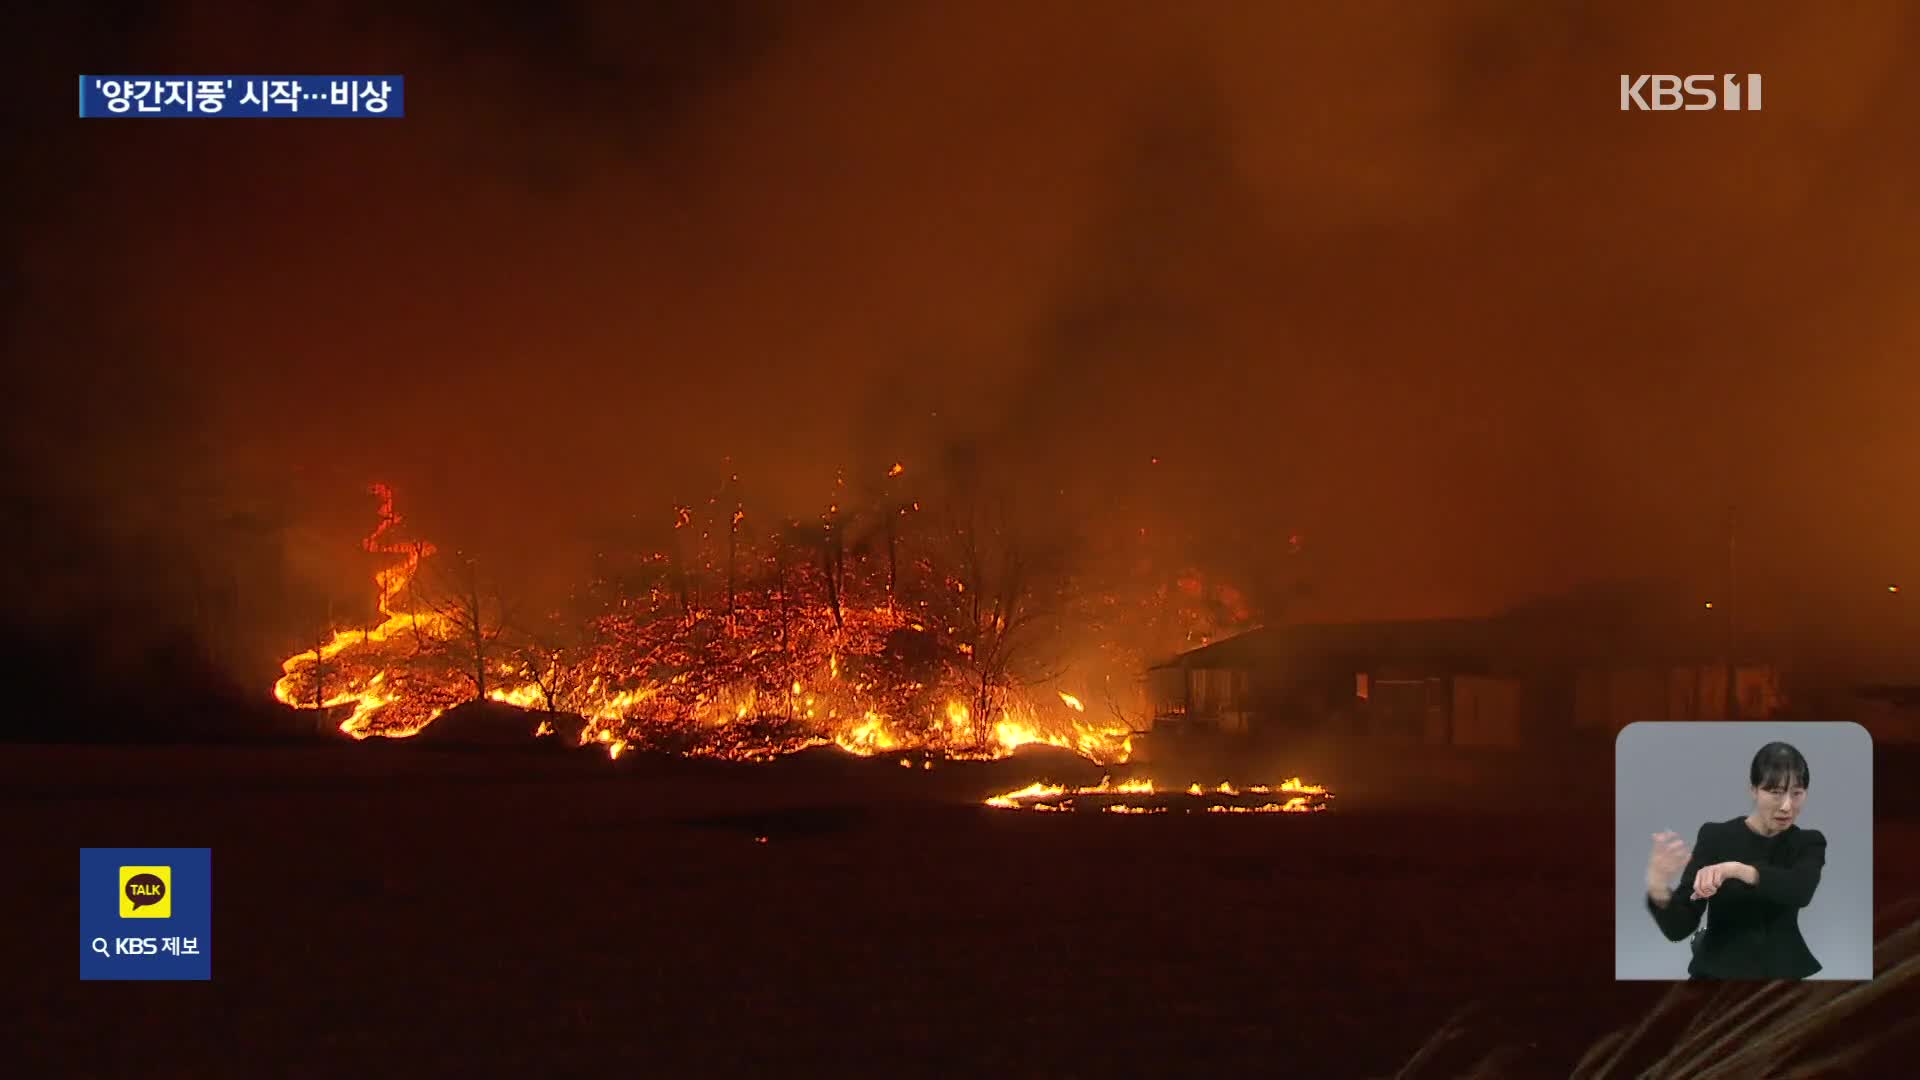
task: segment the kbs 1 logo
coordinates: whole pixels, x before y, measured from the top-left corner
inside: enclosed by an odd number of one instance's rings
[[[1719,109],[1723,111],[1762,111],[1762,78],[1761,74],[1687,75],[1624,75],[1620,76],[1620,111],[1699,111]]]

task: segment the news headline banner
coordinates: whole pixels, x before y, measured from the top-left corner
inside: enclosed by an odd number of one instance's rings
[[[404,78],[399,75],[80,75],[79,80],[79,117],[84,118],[169,118],[192,117],[227,118],[287,117],[330,118],[402,118],[405,114]]]
[[[84,980],[209,980],[211,976],[211,854],[209,848],[81,848],[80,853],[79,903],[80,917],[80,978]]]

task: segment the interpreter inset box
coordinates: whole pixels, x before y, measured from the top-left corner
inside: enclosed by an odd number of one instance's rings
[[[1871,735],[1858,724],[1846,722],[1643,722],[1627,725],[1616,739],[1615,850],[1616,890],[1615,973],[1617,980],[1862,980],[1872,978],[1873,769]]]

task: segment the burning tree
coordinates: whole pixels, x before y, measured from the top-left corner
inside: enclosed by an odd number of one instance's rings
[[[584,705],[588,688],[583,678],[589,668],[586,662],[592,644],[584,637],[582,624],[556,609],[517,623],[503,650],[504,658],[500,667],[500,682],[518,683],[517,689],[498,688],[489,695],[490,699],[550,713],[578,711]]]
[[[451,561],[443,558],[423,565],[425,572],[417,575],[418,585],[411,593],[431,608],[441,629],[435,638],[439,652],[454,662],[452,666],[473,684],[473,698],[487,699],[489,662],[499,664],[500,640],[507,629],[512,614],[502,597],[496,580],[483,576],[478,558],[463,551],[455,551]]]
[[[944,625],[952,653],[952,676],[964,692],[973,740],[977,746],[988,746],[1019,690],[1058,679],[1065,669],[1058,632],[1065,581],[1060,553],[1021,531],[1006,499],[983,500],[974,491],[962,491],[954,510],[943,515],[945,526],[922,566],[928,579],[941,577],[931,596],[917,598],[917,605],[929,609]],[[953,570],[938,576],[934,559],[945,553]]]

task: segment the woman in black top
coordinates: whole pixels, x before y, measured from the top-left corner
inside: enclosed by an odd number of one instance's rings
[[[1825,861],[1826,839],[1819,831],[1801,829],[1794,823],[1803,808],[1811,773],[1806,759],[1793,746],[1776,741],[1761,748],[1749,766],[1753,810],[1743,818],[1702,825],[1692,851],[1676,833],[1654,833],[1647,875],[1647,909],[1668,940],[1679,941],[1694,933],[1704,914],[1707,928],[1696,940],[1689,972],[1694,979],[1804,979],[1822,969],[1802,938],[1797,919],[1800,909],[1810,905]]]

